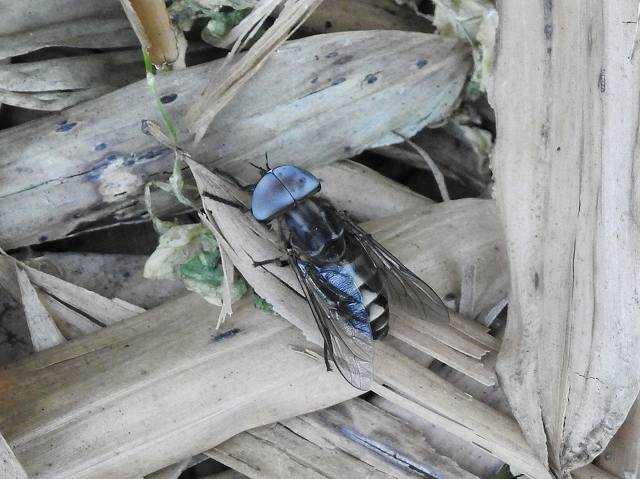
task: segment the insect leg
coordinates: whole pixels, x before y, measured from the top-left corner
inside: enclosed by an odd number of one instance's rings
[[[328,352],[328,348],[326,340],[324,342],[324,349],[323,347],[324,353],[324,358],[327,371],[332,371],[332,369],[329,361]]]
[[[250,211],[244,204],[230,200],[205,192],[202,195],[202,196],[232,207],[238,208],[243,213]]]
[[[254,261],[252,266],[257,267],[262,266],[270,264],[276,264],[277,266],[282,267],[289,266],[289,259],[287,258],[273,258],[271,259],[259,261]]]

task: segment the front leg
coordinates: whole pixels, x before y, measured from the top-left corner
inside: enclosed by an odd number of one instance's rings
[[[271,259],[259,261],[254,261],[253,264],[254,267],[258,267],[271,264],[274,264],[280,267],[283,267],[291,265],[290,264],[289,258],[273,258]]]
[[[202,196],[204,197],[229,206],[234,207],[238,209],[244,213],[248,212],[250,210],[245,205],[237,201],[229,200],[203,191]]]

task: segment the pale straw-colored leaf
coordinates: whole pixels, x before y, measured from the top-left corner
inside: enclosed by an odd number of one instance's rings
[[[296,30],[323,0],[284,0],[284,4],[275,22],[260,38],[247,53],[227,68],[227,63],[217,71],[213,78],[203,92],[199,101],[192,106],[187,114],[186,120],[197,142],[201,140],[217,113],[226,106],[248,80],[253,77],[273,52]],[[263,0],[255,8],[251,15],[241,22],[231,34],[237,39],[228,59],[234,56],[236,51],[247,41],[252,38],[266,18],[275,8],[281,4],[283,0]]]
[[[0,477],[7,479],[28,479],[28,475],[16,457],[10,446],[2,435],[0,433]]]
[[[62,344],[66,341],[40,300],[38,293],[31,283],[27,274],[21,267],[16,264],[15,268],[17,281],[20,289],[21,297],[21,302],[24,310],[28,328],[32,343],[35,351],[41,351]]]

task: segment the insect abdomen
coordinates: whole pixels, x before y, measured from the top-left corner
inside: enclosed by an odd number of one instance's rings
[[[360,291],[362,297],[362,301],[368,312],[373,340],[385,338],[389,330],[389,309],[388,300],[385,293],[381,276],[376,267],[372,264],[363,253],[355,261],[353,265],[355,274],[355,283]]]

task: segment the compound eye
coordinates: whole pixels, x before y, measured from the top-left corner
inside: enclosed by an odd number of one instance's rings
[[[261,178],[253,192],[251,206],[253,216],[259,221],[269,221],[293,206],[294,202],[292,197],[280,181],[271,172]]]

